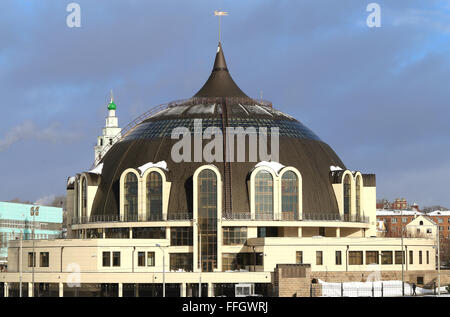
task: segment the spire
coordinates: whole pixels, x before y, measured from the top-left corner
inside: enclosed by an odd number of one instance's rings
[[[236,84],[229,73],[225,59],[222,47],[220,42],[219,42],[214,64],[212,72],[208,79],[204,85],[193,97],[234,97],[249,98]]]
[[[110,97],[110,103],[108,105],[108,110],[116,110],[117,107],[115,103],[114,102],[113,90],[111,88]]]

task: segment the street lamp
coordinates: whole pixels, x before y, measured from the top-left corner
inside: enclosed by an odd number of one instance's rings
[[[35,218],[37,216],[39,216],[39,206],[35,207],[31,207],[30,210],[30,216],[34,217],[33,218],[32,240],[32,294],[34,298],[34,274],[36,262],[35,245],[35,229],[36,225]]]
[[[403,219],[403,210],[401,210],[401,220],[400,218],[401,224],[401,255],[402,271],[401,275],[402,279],[402,295],[404,298],[405,294],[404,275],[404,264],[406,256],[404,253],[404,245],[403,236],[404,232]]]
[[[163,254],[163,297],[165,297],[165,254],[164,250],[161,246],[160,244],[156,244],[156,246],[160,248]]]

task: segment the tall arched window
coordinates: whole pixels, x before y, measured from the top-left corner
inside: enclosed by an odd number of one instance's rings
[[[162,179],[161,175],[157,172],[152,172],[147,176],[146,187],[147,192],[146,201],[146,206],[147,220],[153,221],[162,219]]]
[[[283,174],[282,179],[281,185],[282,199],[282,220],[298,220],[298,178],[296,174],[292,171],[288,171]]]
[[[260,219],[271,220],[273,219],[273,177],[269,172],[265,170],[260,170],[257,174],[255,178],[255,213],[256,219]]]
[[[356,215],[358,218],[361,214],[361,177],[358,175],[356,178],[356,206],[355,204],[356,210]]]
[[[350,218],[351,208],[351,180],[349,175],[347,173],[344,178],[344,204],[344,218],[347,222]]]
[[[81,209],[82,218],[85,222],[86,221],[85,217],[87,216],[87,186],[86,179],[84,176],[82,179],[81,199],[81,203],[82,211]]]
[[[124,199],[125,197],[124,206],[124,211],[125,221],[137,221],[138,209],[138,180],[135,174],[130,172],[126,176],[124,186]]]
[[[199,173],[198,180],[198,230],[200,265],[202,272],[212,272],[214,268],[217,268],[217,208],[218,204],[217,197],[217,177],[214,171],[206,169]]]

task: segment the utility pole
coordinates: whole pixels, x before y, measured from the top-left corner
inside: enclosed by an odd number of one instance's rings
[[[438,274],[438,296],[440,296],[441,295],[440,290],[441,287],[440,282],[440,245],[439,225],[440,224],[436,223],[436,228],[437,234],[436,232],[437,238],[436,236],[437,242],[437,256]]]
[[[161,246],[160,244],[156,244],[156,246],[160,248],[163,254],[163,297],[165,297],[165,288],[166,290],[165,283],[165,254],[164,250]]]
[[[38,216],[39,214],[39,206],[35,207],[31,207],[30,212],[30,214],[33,218],[32,238],[32,294],[34,298],[34,274],[36,262],[35,245],[35,226],[36,228],[35,216]]]
[[[402,279],[402,294],[403,298],[405,296],[404,277],[404,265],[405,259],[404,248],[403,233],[404,235],[403,218],[403,212],[401,209],[401,245],[402,271],[401,275]]]
[[[19,269],[19,279],[20,283],[19,288],[19,297],[22,297],[22,276],[23,258],[23,251],[22,253],[23,247],[23,230],[21,230],[20,233],[20,246]]]

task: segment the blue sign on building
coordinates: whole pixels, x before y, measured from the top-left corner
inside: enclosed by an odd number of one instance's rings
[[[63,217],[63,210],[62,208],[24,204],[5,202],[0,202],[0,264],[5,264],[7,261],[7,253],[8,241],[22,238],[28,240],[32,239],[33,226],[35,229],[35,240],[59,238],[61,237]],[[35,216],[35,223],[30,212],[32,208],[39,207],[38,215]]]

